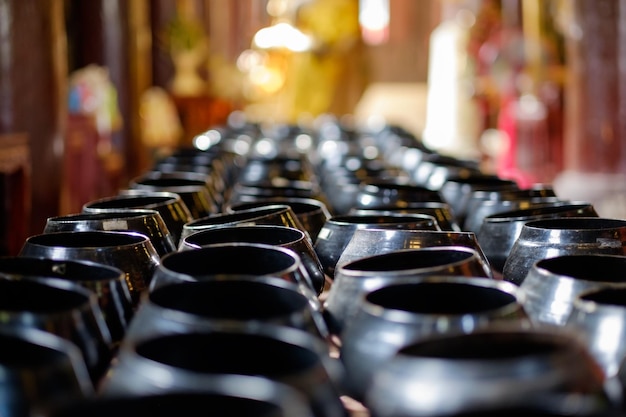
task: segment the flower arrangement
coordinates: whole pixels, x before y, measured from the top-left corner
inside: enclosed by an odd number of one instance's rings
[[[208,39],[201,23],[192,18],[179,14],[165,27],[165,44],[174,64],[175,72],[170,88],[173,93],[182,96],[192,96],[201,94],[207,87],[206,81],[198,74],[198,69],[203,65],[207,58],[208,52]]]
[[[195,50],[196,48],[204,46],[206,42],[206,35],[203,27],[198,21],[178,15],[165,27],[165,43],[170,53],[174,54],[183,51]]]

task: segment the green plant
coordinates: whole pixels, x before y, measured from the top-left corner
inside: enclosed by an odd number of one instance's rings
[[[202,44],[206,38],[204,29],[199,22],[190,19],[177,16],[167,25],[165,32],[165,42],[170,52],[176,53],[175,52],[191,50]]]

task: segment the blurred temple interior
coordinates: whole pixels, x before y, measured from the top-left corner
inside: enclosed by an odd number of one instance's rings
[[[478,161],[482,171],[516,181],[522,188],[549,182],[563,198],[591,201],[602,216],[626,218],[626,29],[626,2],[612,0],[47,0],[8,0],[0,2],[0,188],[1,199],[0,252],[15,255],[26,237],[41,231],[48,217],[78,212],[86,202],[117,193],[133,178],[177,147],[196,146],[210,128],[243,120],[264,125],[314,126],[323,117],[334,117],[347,126],[395,125],[403,128],[425,146],[444,155]]]

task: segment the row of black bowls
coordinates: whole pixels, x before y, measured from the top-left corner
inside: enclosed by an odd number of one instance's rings
[[[219,126],[198,136],[193,147],[176,149],[114,195],[85,203],[81,212],[50,218],[41,234],[28,237],[19,255],[0,259],[0,409],[8,417],[188,415],[334,417],[365,415],[379,416],[545,415],[622,416],[622,361],[626,352],[626,286],[626,220],[601,218],[590,203],[561,200],[547,183],[522,190],[515,182],[482,172],[477,163],[441,155],[424,147],[418,139],[397,126],[368,129],[345,125],[333,118],[320,118],[313,127],[243,123]]]

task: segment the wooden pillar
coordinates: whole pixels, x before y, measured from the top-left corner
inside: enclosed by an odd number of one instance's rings
[[[130,84],[130,120],[128,121],[131,134],[126,154],[127,166],[127,176],[132,177],[137,176],[150,168],[153,163],[150,149],[145,146],[142,139],[140,108],[142,94],[153,85],[152,62],[152,34],[150,18],[150,5],[148,0],[137,0],[128,3],[130,28],[129,29],[129,61],[131,77]]]
[[[626,184],[624,180],[626,169],[626,23],[626,0],[573,0],[563,3],[567,26],[565,34],[568,77],[565,86],[564,170],[555,181],[555,189],[561,198],[589,201],[594,204],[597,212],[604,217],[626,217]]]
[[[14,141],[16,135],[26,138],[28,142],[32,180],[23,182],[19,179],[18,189],[11,192],[27,192],[33,212],[23,213],[29,226],[24,228],[22,224],[9,224],[8,234],[19,241],[20,235],[41,233],[47,218],[58,214],[63,150],[63,124],[66,112],[66,79],[67,71],[63,0],[1,0],[0,6],[0,85],[0,141]],[[5,207],[16,194],[1,196]],[[10,185],[2,190],[12,189]],[[16,250],[14,245],[9,251]],[[30,207],[23,208],[30,211]]]
[[[617,53],[618,57],[617,61],[618,69],[618,81],[619,103],[617,116],[618,124],[618,133],[620,144],[619,151],[617,156],[618,162],[615,168],[618,173],[626,173],[626,0],[619,0],[619,15],[617,16],[618,26],[618,38],[619,40]]]
[[[168,90],[168,85],[174,73],[174,68],[170,57],[164,43],[164,31],[167,25],[176,15],[176,9],[177,5],[176,1],[168,0],[150,0],[150,22],[152,30],[152,44],[151,48],[153,81],[154,85]]]
[[[566,87],[566,117],[565,168],[573,171],[593,173],[615,173],[621,170],[623,149],[626,144],[626,138],[619,130],[619,120],[620,86],[626,73],[620,74],[619,37],[619,27],[626,24],[619,21],[623,2],[611,0],[576,0],[571,3],[572,7],[572,31],[567,38],[567,50],[569,78]]]

